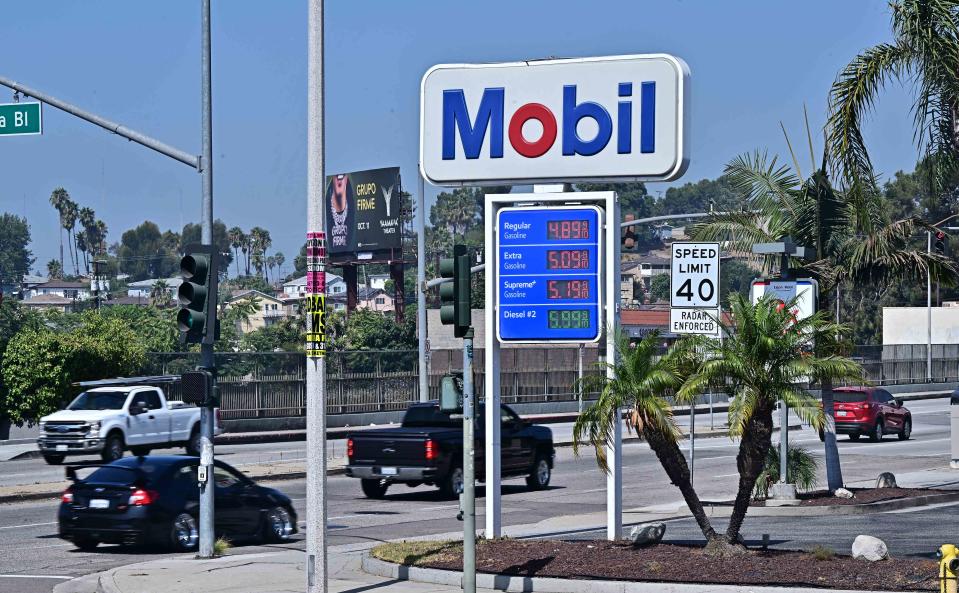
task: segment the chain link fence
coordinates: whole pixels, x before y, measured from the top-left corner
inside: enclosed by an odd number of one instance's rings
[[[223,418],[243,419],[305,416],[305,356],[301,353],[274,352],[270,353],[216,353]],[[411,403],[419,400],[419,384],[417,378],[417,351],[356,351],[327,353],[327,413],[332,414],[404,410]],[[502,349],[500,357],[501,400],[506,403],[562,402],[577,400],[575,385],[578,375],[579,351],[577,347]],[[898,346],[857,346],[851,356],[863,366],[869,383],[889,385],[927,382],[926,345],[902,345]],[[199,353],[150,353],[143,375],[179,374],[199,365]],[[462,350],[433,350],[430,357],[429,399],[438,399],[441,379],[447,373],[462,371]],[[959,381],[959,345],[933,345],[932,382]],[[475,385],[479,398],[484,397],[485,351],[477,348],[474,352]],[[583,374],[600,374],[598,348],[584,348],[583,353]]]

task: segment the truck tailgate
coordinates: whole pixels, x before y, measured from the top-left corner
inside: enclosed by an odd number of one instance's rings
[[[373,465],[417,466],[432,465],[426,461],[426,443],[430,434],[428,430],[392,429],[351,435],[353,443],[353,452],[352,463],[358,465]]]

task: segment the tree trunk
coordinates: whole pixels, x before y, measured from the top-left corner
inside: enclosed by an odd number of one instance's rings
[[[681,492],[686,503],[707,541],[707,545],[713,544],[722,538],[715,531],[706,515],[703,504],[691,483],[690,472],[685,458],[676,441],[668,438],[660,431],[651,427],[647,422],[643,429],[643,436],[656,455],[671,481]]]
[[[10,431],[12,423],[9,418],[4,417],[0,415],[0,441],[9,440],[10,436]]]
[[[238,251],[235,247],[234,250],[234,257],[236,265],[237,272],[237,276],[240,276],[240,263]]]
[[[844,485],[835,431],[835,419],[834,402],[831,377],[826,377],[821,382],[821,398],[825,419],[825,424],[823,429],[824,451],[828,491],[833,492]],[[823,290],[820,296],[820,310],[829,311],[832,307],[831,291]],[[816,353],[820,355],[829,353]]]
[[[757,405],[744,430],[737,458],[737,466],[740,476],[738,489],[726,535],[727,541],[735,545],[739,540],[741,527],[747,513],[757,479],[764,467],[766,456],[771,446],[771,437],[773,425],[772,408],[769,401],[764,398]]]

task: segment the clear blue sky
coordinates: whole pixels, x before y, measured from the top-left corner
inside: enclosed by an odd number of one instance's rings
[[[761,147],[787,156],[779,121],[783,120],[795,144],[803,140],[802,106],[807,103],[819,157],[828,88],[841,67],[862,48],[889,39],[889,9],[884,1],[720,2],[709,0],[628,0],[585,3],[563,0],[452,2],[448,0],[328,0],[326,13],[327,173],[400,165],[406,189],[416,191],[419,80],[428,66],[444,62],[489,62],[538,58],[668,52],[686,59],[692,71],[691,165],[682,182],[717,177],[732,156]],[[199,153],[199,0],[159,2],[35,0],[5,4],[0,29],[4,48],[1,73],[192,152]],[[304,237],[306,204],[306,1],[213,0],[215,215],[229,226],[263,226],[271,231],[275,248],[287,254],[288,268]],[[28,217],[38,269],[58,253],[57,216],[47,200],[53,188],[63,185],[81,205],[91,205],[110,227],[110,242],[146,218],[166,229],[199,219],[200,177],[191,169],[51,108],[45,108],[43,137],[0,138],[0,209]],[[876,167],[884,175],[912,169],[917,157],[910,125],[908,89],[894,88],[883,97],[866,130]],[[11,93],[1,89],[0,102],[9,102]],[[651,193],[666,187],[650,183]],[[427,188],[431,198],[440,188]]]

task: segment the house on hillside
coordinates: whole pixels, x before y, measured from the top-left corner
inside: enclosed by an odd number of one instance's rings
[[[72,298],[67,298],[54,293],[36,295],[25,299],[18,304],[33,309],[49,309],[58,310],[64,312],[73,311],[77,301]]]
[[[246,290],[233,297],[225,303],[225,308],[229,309],[242,302],[256,301],[256,308],[248,319],[237,322],[237,330],[242,333],[248,333],[277,323],[292,316],[289,312],[285,302],[281,299],[256,290]]]
[[[129,283],[127,286],[127,297],[133,297],[150,298],[153,293],[155,285],[159,282],[165,283],[165,290],[168,295],[169,301],[173,301],[176,297],[179,288],[183,281],[183,277],[178,276],[174,277],[161,279],[150,279]]]
[[[51,279],[46,282],[39,284],[33,286],[24,292],[24,296],[25,300],[39,296],[54,295],[71,301],[78,300],[85,300],[91,298],[91,292],[89,283],[68,281],[56,279]]]

